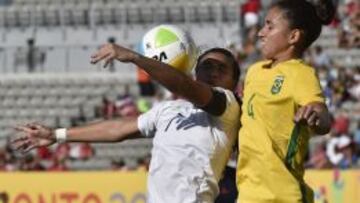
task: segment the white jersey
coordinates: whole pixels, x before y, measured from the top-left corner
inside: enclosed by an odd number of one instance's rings
[[[162,102],[155,106],[148,112],[140,116],[138,120],[138,127],[141,133],[145,136],[150,137],[154,136],[153,142],[152,157],[149,170],[148,181],[148,203],[213,203],[219,192],[218,183],[231,152],[237,136],[240,123],[240,107],[234,95],[231,91],[225,90],[221,88],[216,88],[217,91],[221,91],[225,93],[227,100],[226,111],[219,117],[213,116],[203,110],[196,107],[191,103],[185,100],[179,100]]]

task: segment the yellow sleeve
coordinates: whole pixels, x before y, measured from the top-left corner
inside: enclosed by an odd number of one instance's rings
[[[314,69],[310,67],[303,67],[299,69],[299,72],[295,75],[294,94],[295,103],[301,106],[303,106],[312,102],[320,102],[324,103],[325,101],[320,84],[319,80]]]

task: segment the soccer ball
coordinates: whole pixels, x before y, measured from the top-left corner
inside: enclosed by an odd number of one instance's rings
[[[175,26],[171,25],[160,25],[153,28],[146,33],[143,37],[140,47],[141,52],[146,56],[160,61],[168,64],[182,72],[189,74],[194,66],[197,56],[197,49],[195,44],[192,38],[188,33],[181,29]]]

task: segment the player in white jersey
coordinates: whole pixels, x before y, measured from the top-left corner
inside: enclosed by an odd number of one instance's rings
[[[143,56],[117,45],[105,45],[91,58],[94,63],[105,59],[105,65],[115,59],[124,62],[131,62],[139,67],[143,67],[151,76],[174,93],[186,99],[181,99],[159,103],[148,112],[136,118],[126,118],[118,120],[107,121],[68,129],[53,129],[37,124],[30,124],[16,128],[24,134],[13,141],[13,146],[20,150],[27,151],[40,146],[48,146],[58,141],[109,142],[120,141],[137,136],[141,133],[144,137],[154,137],[153,142],[152,157],[149,170],[148,181],[148,203],[213,203],[218,193],[218,181],[229,157],[237,136],[239,125],[240,108],[237,100],[232,90],[236,87],[240,72],[237,62],[233,55],[225,49],[215,48],[207,51],[199,57],[195,68],[196,76],[195,80],[165,64]]]

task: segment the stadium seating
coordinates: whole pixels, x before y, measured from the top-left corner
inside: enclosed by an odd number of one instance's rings
[[[4,48],[0,55],[0,72],[8,72],[12,70],[18,72],[27,72],[26,61],[26,41],[31,38],[35,39],[35,44],[39,49],[38,57],[44,59],[36,65],[37,72],[64,72],[71,70],[78,72],[88,72],[88,56],[111,37],[115,38],[116,42],[134,49],[140,41],[143,34],[151,27],[160,23],[174,23],[191,31],[200,47],[216,46],[231,41],[237,41],[239,31],[239,6],[241,1],[231,0],[182,1],[174,0],[167,1],[159,0],[75,0],[70,1],[62,0],[14,0],[12,4],[0,7],[0,48]],[[230,25],[232,26],[213,26],[214,25]],[[229,35],[223,33],[236,33]],[[211,32],[206,31],[211,28]],[[213,43],[204,45],[209,42]]]
[[[324,48],[326,52],[335,63],[340,65],[344,65],[350,68],[352,68],[360,65],[360,50],[358,49],[342,49],[338,47],[337,30],[333,28],[329,27],[324,27],[324,28],[320,37],[314,44],[313,46],[317,46],[318,45]]]
[[[168,1],[153,0],[123,1],[111,0],[107,1],[95,0],[64,1],[63,5],[60,0],[41,0],[37,1],[33,0],[26,1],[22,0],[16,0],[11,4],[2,9],[0,17],[0,22],[7,22],[0,25],[1,26],[12,27],[27,26],[31,25],[40,26],[68,25],[73,26],[83,26],[103,24],[113,24],[126,23],[130,24],[137,23],[146,23],[183,22],[186,20],[200,22],[214,21],[216,15],[222,15],[222,21],[236,21],[238,17],[239,1],[232,0],[214,1],[210,0],[204,1],[178,1],[174,0]],[[127,20],[122,20],[125,14]],[[187,16],[180,16],[186,12]]]
[[[8,137],[15,136],[15,132],[10,127],[31,122],[39,122],[51,127],[69,127],[73,125],[74,118],[82,117],[88,122],[95,121],[95,107],[102,105],[102,96],[114,97],[124,94],[126,84],[129,88],[130,94],[137,97],[139,94],[136,82],[135,74],[119,75],[107,73],[98,74],[34,74],[4,75],[0,76],[0,140],[1,148],[5,144]],[[96,153],[95,157],[86,161],[72,160],[68,160],[68,166],[73,169],[105,169],[110,167],[111,161],[115,159],[124,158],[129,165],[134,165],[137,159],[149,154],[151,147],[151,140],[139,140],[110,145],[98,144],[94,145]]]
[[[125,93],[125,85],[129,86],[131,95],[137,96],[138,92],[136,82],[134,75],[125,75],[117,76],[113,74],[88,74],[84,76],[75,74],[66,74],[62,75],[56,74],[41,74],[39,75],[8,75],[0,77],[0,107],[2,114],[0,118],[0,123],[5,127],[9,128],[9,126],[3,124],[10,120],[14,121],[23,119],[32,120],[44,120],[44,118],[54,118],[54,120],[64,119],[67,120],[81,116],[80,113],[81,108],[94,111],[95,106],[101,105],[101,98],[108,95],[112,96]],[[52,127],[61,126],[59,123],[53,123]],[[94,118],[94,112],[88,114],[90,118]],[[1,130],[0,137],[7,136]]]

